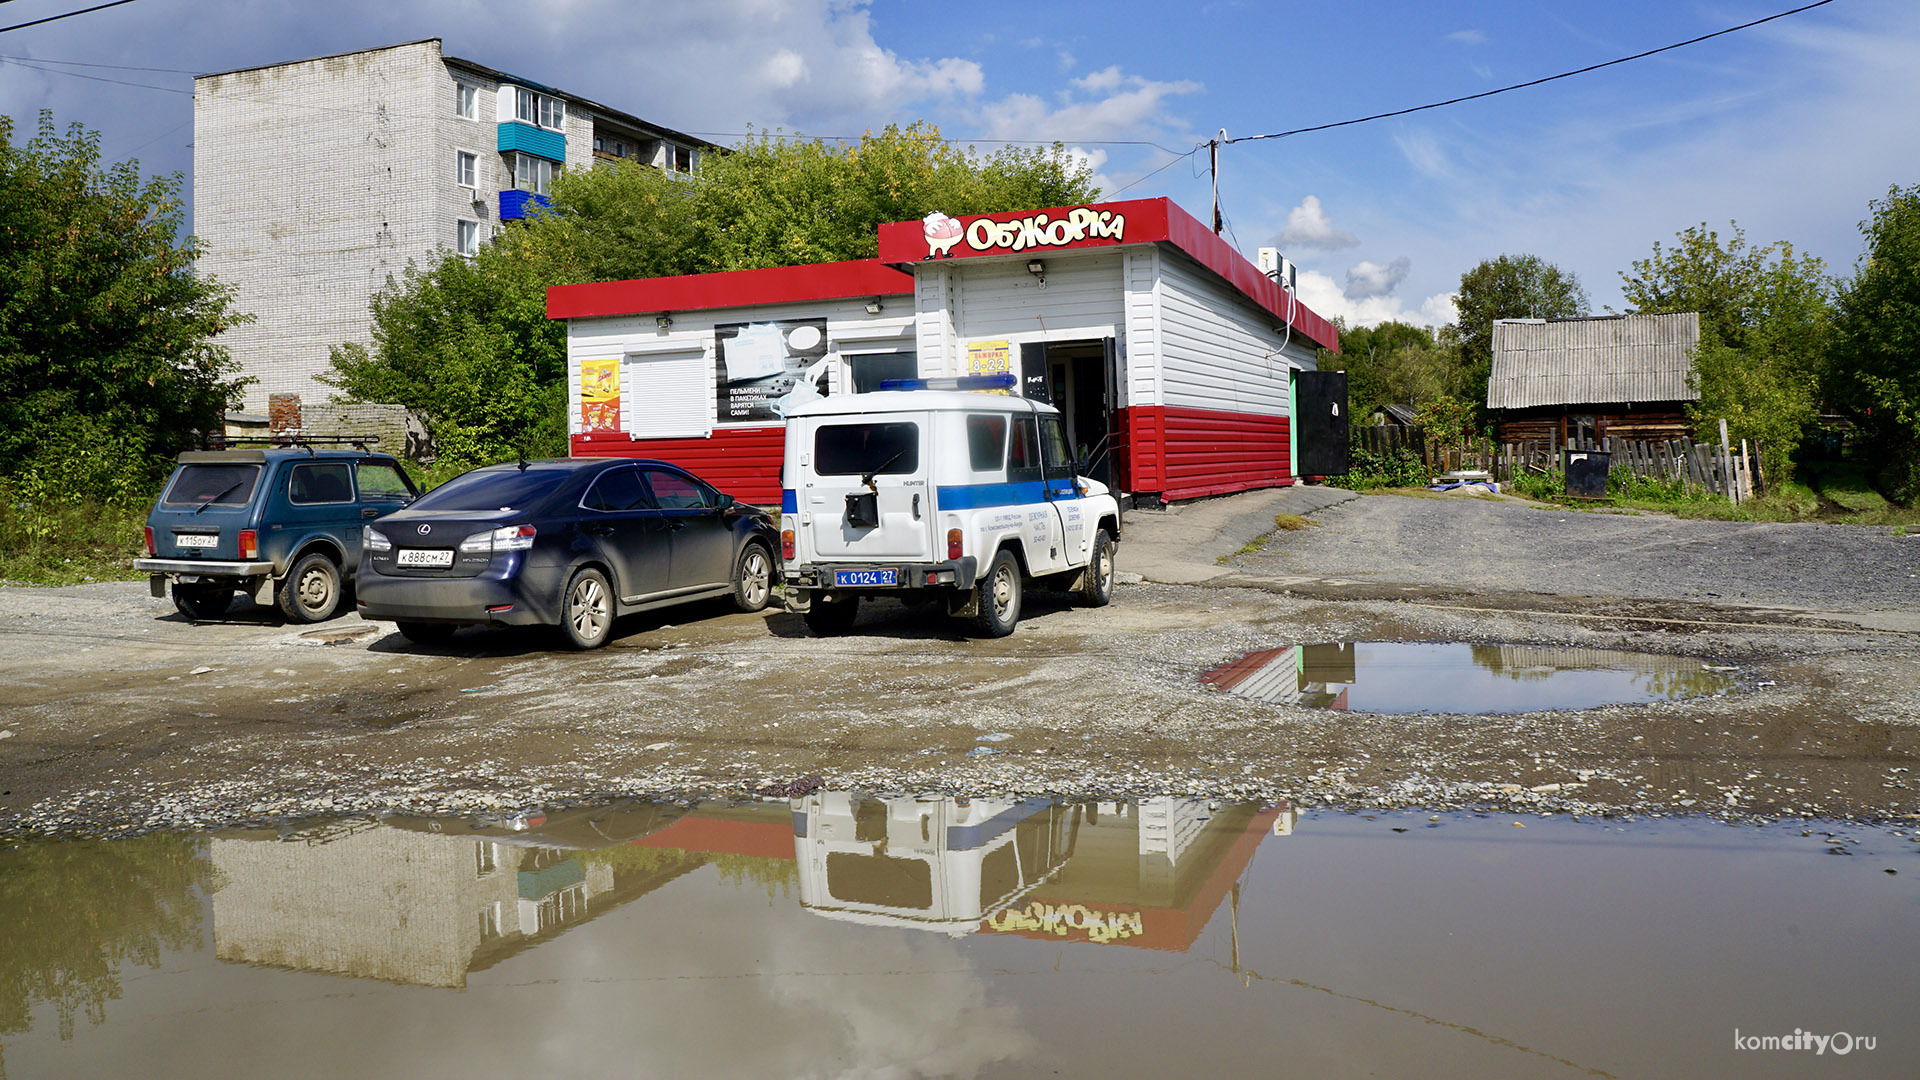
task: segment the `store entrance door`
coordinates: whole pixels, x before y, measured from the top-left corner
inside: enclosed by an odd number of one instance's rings
[[[1054,405],[1062,414],[1069,446],[1076,460],[1084,464],[1083,474],[1100,481],[1117,492],[1122,471],[1120,460],[1122,448],[1116,444],[1115,417],[1118,407],[1118,357],[1114,338],[1062,342],[1030,343],[1021,345],[1022,389],[1025,396]]]

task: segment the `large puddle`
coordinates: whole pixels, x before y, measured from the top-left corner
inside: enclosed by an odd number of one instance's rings
[[[1201,682],[1223,691],[1260,700],[1331,709],[1390,714],[1422,713],[1501,714],[1655,702],[1722,693],[1734,686],[1731,667],[1680,656],[1590,648],[1456,643],[1351,642],[1290,646],[1251,653],[1204,673]]]
[[[0,853],[0,1022],[10,1077],[1036,1076],[1888,1076],[1920,1073],[1911,997],[1920,963],[1920,845],[1891,828],[1732,827],[1693,819],[1630,823],[1411,813],[1348,815],[1179,799],[1077,804],[821,793],[789,802],[691,808],[641,805],[526,816],[485,828],[464,821],[344,822],[304,831],[40,844]]]

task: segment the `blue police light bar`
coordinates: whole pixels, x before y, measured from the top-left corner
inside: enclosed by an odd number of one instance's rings
[[[954,377],[903,379],[883,379],[877,388],[881,391],[946,390],[961,391],[1010,390],[1018,383],[1016,378],[1010,371],[996,374]]]

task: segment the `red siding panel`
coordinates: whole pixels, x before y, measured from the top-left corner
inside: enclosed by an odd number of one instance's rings
[[[772,426],[715,429],[711,438],[693,438],[634,440],[623,433],[611,435],[573,435],[571,452],[578,456],[607,456],[657,459],[681,466],[721,490],[748,504],[778,507],[781,501],[780,473],[784,449],[784,426]]]
[[[1137,492],[1158,492],[1166,499],[1173,500],[1293,484],[1289,453],[1289,417],[1159,406],[1122,409],[1133,466],[1126,489]]]

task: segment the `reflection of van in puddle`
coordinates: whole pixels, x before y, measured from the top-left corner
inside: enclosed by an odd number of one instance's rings
[[[1016,901],[1060,870],[1072,855],[1080,809],[1037,799],[1017,803],[998,800],[962,800],[941,796],[865,798],[844,792],[820,793],[792,803],[802,906],[828,917],[859,922],[940,930],[956,938],[977,929],[982,920]]]
[[[787,418],[781,539],[790,601],[817,634],[841,633],[852,625],[862,597],[893,596],[912,603],[939,599],[951,614],[972,618],[980,633],[994,638],[1011,633],[1019,619],[1024,583],[1037,580],[1074,591],[1089,606],[1105,605],[1110,597],[1121,518],[1113,495],[1069,454],[1060,414],[1053,407],[1017,397],[963,391],[1013,384],[1010,377],[943,380],[959,390],[922,389],[934,380],[904,380],[897,389],[827,398],[797,407]]]

